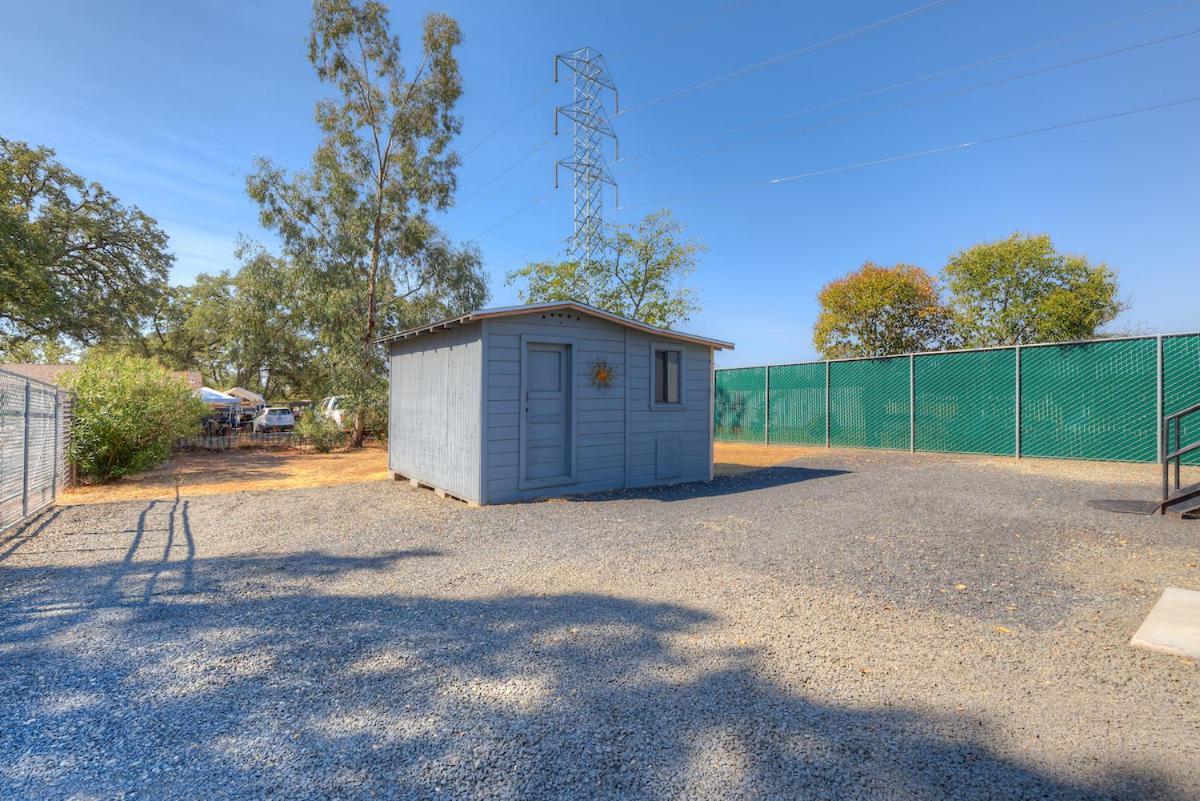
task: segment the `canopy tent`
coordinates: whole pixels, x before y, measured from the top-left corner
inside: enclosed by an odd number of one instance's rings
[[[241,402],[239,398],[210,387],[202,386],[196,391],[202,401],[210,406],[219,407],[239,406]]]
[[[236,397],[243,406],[257,408],[265,405],[265,398],[260,394],[242,387],[234,387],[226,390],[226,394]]]

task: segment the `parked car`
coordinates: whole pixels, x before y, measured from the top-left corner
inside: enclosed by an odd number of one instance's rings
[[[325,398],[318,409],[318,413],[323,416],[334,421],[337,425],[339,429],[344,431],[348,430],[350,419],[345,414],[346,410],[342,407],[346,396],[331,396]]]
[[[295,400],[289,401],[286,404],[292,412],[294,417],[298,419],[305,413],[311,411],[315,406],[315,402],[308,399]]]
[[[252,423],[254,433],[273,431],[292,431],[295,424],[295,419],[291,410],[286,407],[264,407],[254,417]]]

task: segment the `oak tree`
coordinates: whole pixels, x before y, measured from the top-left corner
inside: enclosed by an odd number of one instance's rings
[[[12,355],[52,352],[59,355],[70,347],[135,336],[167,288],[166,280],[173,258],[167,251],[167,237],[154,220],[135,206],[125,205],[98,183],[89,182],[54,159],[54,150],[0,138],[0,350]]]
[[[868,262],[857,270],[824,286],[818,295],[821,309],[814,328],[813,343],[823,358],[872,357],[931,349],[945,345],[950,331],[950,316],[940,300],[936,279],[918,266],[903,264],[887,267]]]
[[[976,347],[1084,339],[1095,336],[1099,328],[1119,316],[1125,305],[1119,300],[1115,273],[1105,264],[1092,264],[1086,257],[1057,252],[1049,236],[1014,233],[1003,240],[978,244],[953,255],[942,272],[957,333],[965,346]]]

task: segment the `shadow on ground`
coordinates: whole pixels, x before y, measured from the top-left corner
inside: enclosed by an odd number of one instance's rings
[[[1171,798],[1155,776],[1132,769],[1105,774],[1090,769],[1086,785],[1012,761],[988,746],[993,737],[985,724],[913,710],[849,708],[811,697],[767,679],[753,650],[721,647],[696,636],[712,619],[701,609],[587,594],[447,598],[402,595],[404,560],[443,558],[439,551],[395,551],[362,558],[317,553],[196,559],[185,499],[161,559],[134,558],[143,524],[125,558],[82,567],[0,567],[0,796],[7,798],[117,797],[135,791],[138,798],[220,797],[547,798],[651,799],[681,797],[1000,799]],[[390,580],[363,582],[378,570]]]
[[[716,476],[711,480],[602,492],[568,497],[570,501],[590,501],[624,499],[645,499],[663,501],[677,501],[699,498],[724,496],[849,474],[851,471],[836,469],[815,469],[785,466],[751,468],[742,472]]]
[[[56,521],[67,507],[60,506],[50,508],[14,527],[6,533],[0,536],[0,563],[10,557],[13,553],[34,541]]]

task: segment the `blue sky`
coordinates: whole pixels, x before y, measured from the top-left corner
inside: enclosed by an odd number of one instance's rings
[[[466,41],[459,54],[464,75],[461,204],[440,219],[451,238],[478,240],[491,276],[493,305],[517,301],[502,275],[525,260],[551,256],[570,229],[570,182],[552,193],[553,160],[569,155],[569,132],[551,139],[553,105],[569,102],[570,83],[551,84],[553,54],[587,44],[604,52],[628,112],[614,118],[624,161],[614,165],[623,207],[606,198],[607,218],[625,222],[667,206],[708,249],[694,278],[704,310],[683,328],[737,342],[737,350],[720,356],[722,366],[810,359],[816,293],[823,284],[867,261],[911,263],[936,272],[955,250],[1018,230],[1050,233],[1059,247],[1112,265],[1131,308],[1115,325],[1147,333],[1198,329],[1200,150],[1195,145],[1200,103],[1191,103],[1033,135],[846,170],[841,168],[1200,96],[1200,3],[1175,0],[955,0],[862,34],[656,103],[657,99],[918,7],[924,0],[864,0],[847,4],[779,0],[580,4],[452,2],[392,4],[392,26],[415,61],[420,19],[428,9],[445,10],[461,21]],[[3,2],[0,71],[9,78],[0,97],[0,135],[53,147],[67,165],[156,217],[171,237],[177,281],[235,265],[232,249],[239,234],[265,240],[243,180],[255,155],[302,169],[317,139],[311,107],[325,92],[305,58],[309,7],[301,2]],[[766,120],[1067,37],[1067,41],[776,122]],[[1136,49],[1056,69],[1060,65],[1143,44]],[[528,107],[480,145],[480,141],[526,103]],[[825,172],[781,184],[773,178]]]

